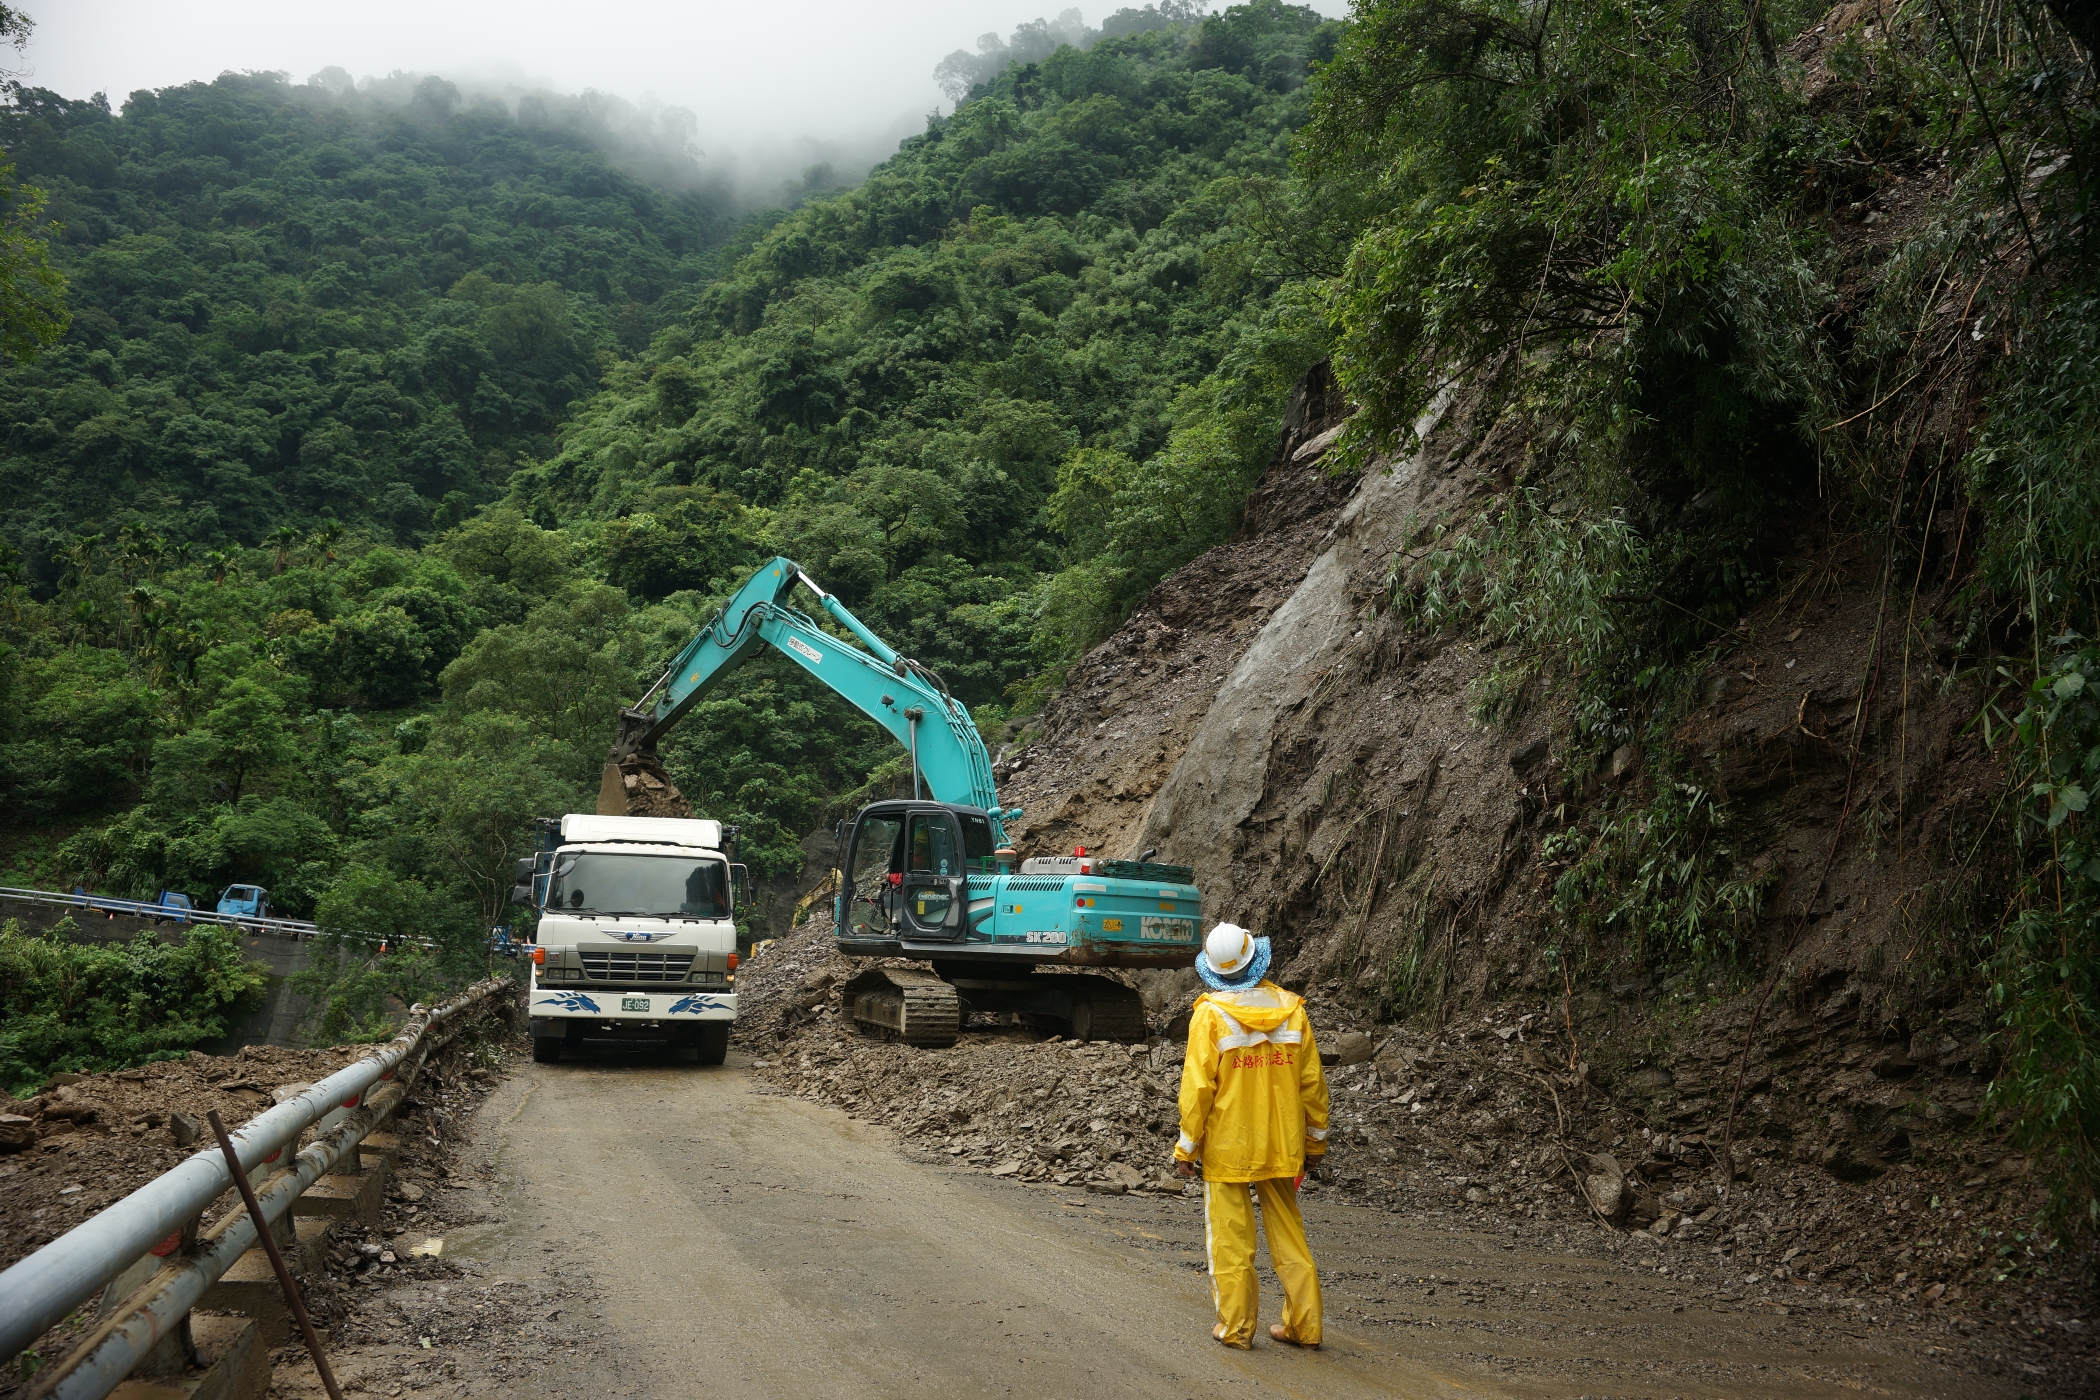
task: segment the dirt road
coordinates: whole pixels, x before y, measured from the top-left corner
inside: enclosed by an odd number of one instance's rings
[[[1546,1254],[1487,1235],[1426,1229],[1404,1217],[1309,1195],[1306,1214],[1328,1283],[1329,1346],[1317,1355],[1266,1344],[1242,1354],[1212,1344],[1199,1201],[1172,1197],[1110,1197],[1014,1183],[901,1156],[888,1134],[819,1105],[764,1093],[746,1073],[607,1059],[522,1068],[483,1104],[476,1147],[495,1168],[486,1224],[453,1233],[446,1254],[478,1268],[499,1334],[520,1337],[536,1391],[603,1399],[711,1392],[753,1396],[1180,1395],[1627,1396],[2020,1395],[2014,1384],[1943,1369],[1923,1342],[1864,1318],[1745,1312],[1678,1294],[1669,1281],[1582,1254]]]

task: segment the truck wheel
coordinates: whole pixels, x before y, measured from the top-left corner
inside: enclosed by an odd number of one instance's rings
[[[560,1059],[564,1043],[562,1037],[534,1037],[532,1041],[532,1058],[537,1063],[556,1063]]]
[[[701,1025],[695,1046],[698,1064],[705,1066],[718,1066],[724,1063],[728,1046],[730,1027],[729,1023],[716,1022]]]

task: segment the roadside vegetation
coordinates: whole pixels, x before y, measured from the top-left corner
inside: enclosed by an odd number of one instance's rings
[[[90,1074],[180,1056],[228,1035],[232,1014],[264,986],[260,967],[247,961],[233,933],[213,927],[192,927],[171,943],[145,933],[122,945],[78,941],[72,920],[61,920],[49,930],[29,930],[13,919],[0,923],[0,1090],[24,1099],[37,1092],[53,1069]]]

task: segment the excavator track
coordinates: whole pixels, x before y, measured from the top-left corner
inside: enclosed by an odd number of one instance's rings
[[[863,971],[848,982],[841,992],[842,1005],[855,1022],[865,1031],[921,1048],[945,1048],[953,1045],[959,1033],[962,1011],[957,989],[929,970],[876,967]]]
[[[1136,990],[1112,978],[1089,974],[1050,973],[1028,968],[1007,968],[981,961],[945,959],[934,962],[934,972],[957,988],[970,1011],[1017,1014],[1030,1027],[1084,1041],[1141,1042],[1148,1035],[1142,998]]]
[[[1071,1017],[1072,1035],[1081,1041],[1141,1042],[1146,1039],[1147,1030],[1142,999],[1135,990],[1108,978],[1089,976],[1085,980],[1090,984],[1082,1002],[1075,1002]]]

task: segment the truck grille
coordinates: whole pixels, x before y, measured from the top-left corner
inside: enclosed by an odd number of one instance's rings
[[[593,980],[652,983],[682,982],[686,980],[694,955],[659,952],[578,950],[586,978]]]

